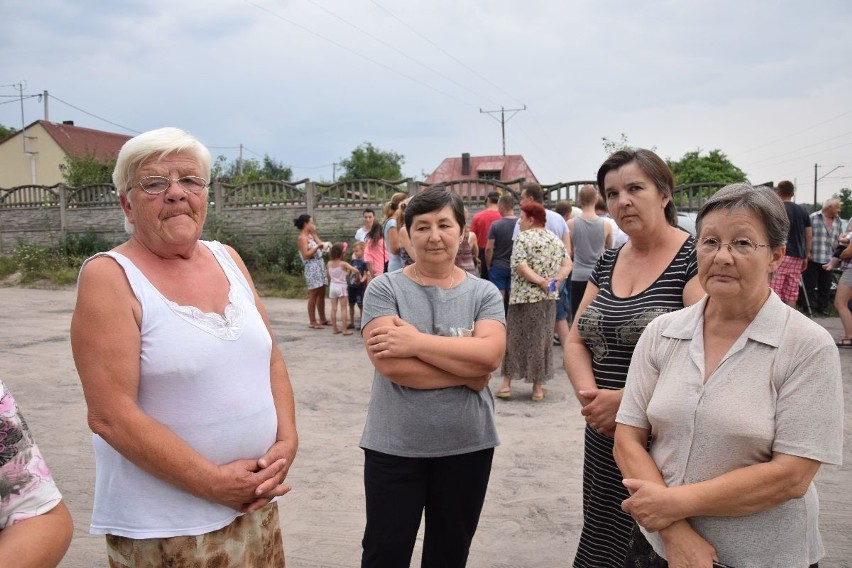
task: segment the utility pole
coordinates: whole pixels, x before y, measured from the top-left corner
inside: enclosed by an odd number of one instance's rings
[[[44,119],[45,121],[49,121],[48,103],[48,91],[44,89],[43,93],[44,111]]]
[[[527,109],[526,104],[523,108],[515,109],[506,109],[502,107],[497,110],[484,111],[480,108],[480,113],[492,115],[499,112],[500,116],[499,122],[501,123],[502,139],[502,153],[505,157],[506,152],[505,123],[519,112]],[[506,112],[513,112],[508,118],[504,117]],[[497,117],[491,116],[496,120]]]
[[[244,144],[240,143],[239,151],[238,166],[238,175],[242,176],[243,170],[243,145]]]

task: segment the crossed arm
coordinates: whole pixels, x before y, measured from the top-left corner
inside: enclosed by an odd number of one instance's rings
[[[377,370],[394,383],[416,389],[433,389],[462,386],[478,391],[484,389],[492,371],[499,367],[506,345],[505,327],[499,321],[485,319],[475,322],[471,337],[442,337],[421,332],[397,316],[383,316],[374,319],[365,326],[363,334],[369,358]]]
[[[629,514],[647,531],[659,531],[664,543],[670,564],[676,567],[680,562],[717,560],[713,546],[694,531],[687,521],[692,516],[742,516],[764,511],[777,506],[791,499],[803,497],[821,462],[776,452],[768,462],[742,467],[705,481],[676,487],[667,487],[655,463],[645,448],[650,430],[619,424],[615,432],[614,457],[624,477],[623,483],[632,495],[622,503],[622,509]]]

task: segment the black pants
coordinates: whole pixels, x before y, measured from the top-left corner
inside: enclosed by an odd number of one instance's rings
[[[818,312],[823,312],[830,306],[830,291],[833,277],[832,273],[823,269],[821,264],[809,260],[808,266],[803,275],[803,279],[805,287],[810,303],[812,309]]]
[[[363,539],[362,568],[397,568],[409,566],[422,515],[425,509],[425,530],[421,564],[422,568],[460,568],[465,566],[486,493],[494,450],[493,448],[472,453],[434,458],[405,458],[365,449],[364,479],[366,498],[367,523]]]

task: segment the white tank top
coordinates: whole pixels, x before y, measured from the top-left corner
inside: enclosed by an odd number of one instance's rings
[[[255,305],[251,287],[221,243],[200,241],[211,250],[230,283],[229,302],[224,315],[205,313],[192,306],[181,306],[165,298],[127,257],[115,252],[100,253],[114,259],[122,266],[132,289],[142,308],[139,405],[143,411],[166,426],[198,452],[214,463],[221,464],[235,460],[259,458],[276,440],[277,422],[270,382],[271,337]],[[111,534],[138,539],[204,534],[226,526],[241,513],[231,508],[198,498],[173,485],[154,477],[127,460],[98,435],[93,435],[96,464],[96,484],[91,530],[92,534]]]

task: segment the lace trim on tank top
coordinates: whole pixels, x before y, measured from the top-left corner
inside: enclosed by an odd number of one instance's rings
[[[224,311],[224,315],[213,312],[205,312],[195,306],[181,305],[167,298],[157,291],[174,313],[191,324],[219,338],[226,340],[235,340],[239,338],[244,328],[244,310],[239,303],[229,277],[229,291],[228,298],[229,302]]]
[[[226,267],[223,260],[212,247],[201,241],[210,251],[222,269],[229,283],[228,302],[224,311],[224,315],[214,312],[205,312],[195,306],[179,304],[167,298],[154,286],[143,272],[125,255],[112,251],[103,253],[95,256],[102,256],[120,257],[131,267],[141,281],[141,285],[146,286],[162,299],[165,304],[180,318],[200,329],[220,339],[233,341],[239,339],[245,327],[245,309],[242,304],[243,300],[232,279],[230,267]],[[145,316],[143,312],[143,321]]]

